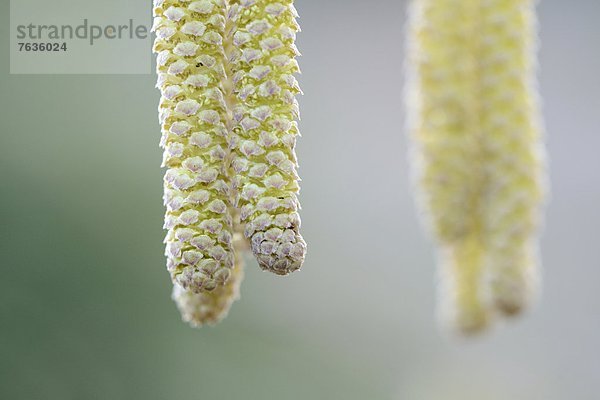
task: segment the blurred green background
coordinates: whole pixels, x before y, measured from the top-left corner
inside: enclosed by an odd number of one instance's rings
[[[553,190],[543,242],[544,292],[539,306],[527,316],[471,341],[449,338],[438,328],[435,316],[435,255],[432,243],[420,227],[413,202],[406,159],[407,143],[403,130],[402,77],[405,1],[297,0],[303,30],[297,43],[302,52],[302,137],[298,147],[302,176],[303,230],[310,249],[304,271],[284,279],[261,272],[250,258],[241,298],[221,325],[196,331],[183,324],[170,297],[171,284],[164,266],[159,133],[156,111],[159,96],[152,75],[122,76],[20,76],[8,74],[8,1],[2,0],[0,87],[0,268],[0,399],[14,400],[295,399],[594,400],[600,398],[600,253],[599,238],[600,120],[600,3],[594,0],[544,0],[539,7],[542,31],[540,88],[544,97]]]

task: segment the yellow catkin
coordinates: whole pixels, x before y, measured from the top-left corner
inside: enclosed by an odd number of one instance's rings
[[[484,203],[485,208],[488,249],[489,275],[492,299],[497,309],[511,316],[527,306],[535,292],[537,280],[537,233],[544,187],[544,161],[535,77],[536,24],[534,0],[482,0],[482,19],[484,26],[480,56],[482,79],[482,126],[485,132],[485,152],[488,184]]]
[[[233,128],[230,146],[233,150],[232,169],[234,174],[233,185],[237,192],[236,204],[240,207],[241,219],[245,224],[245,235],[250,240],[252,250],[262,269],[281,275],[285,275],[299,269],[304,261],[306,245],[299,231],[300,227],[299,206],[297,195],[299,189],[296,158],[294,149],[298,132],[298,104],[294,96],[301,92],[294,76],[299,70],[295,57],[299,54],[294,43],[298,26],[296,22],[297,15],[291,0],[230,0],[229,14],[231,26],[229,38],[229,54],[232,90],[235,104],[232,108]]]
[[[541,164],[537,108],[535,104],[532,67],[533,59],[533,0],[414,0],[411,6],[409,50],[410,72],[408,98],[410,128],[414,143],[414,160],[421,202],[439,243],[445,290],[441,308],[449,311],[446,315],[459,330],[467,333],[481,330],[489,323],[494,303],[509,314],[520,309],[531,290],[536,222],[541,198]]]
[[[441,260],[445,295],[442,300],[446,315],[458,329],[467,332],[479,330],[487,325],[489,314],[485,305],[483,285],[483,251],[480,203],[484,169],[481,151],[481,131],[477,53],[479,28],[478,20],[479,0],[414,0],[411,11],[411,37],[410,60],[413,66],[409,106],[413,108],[411,128],[416,145],[414,155],[420,188],[421,199],[441,248]]]
[[[178,285],[174,285],[172,296],[179,310],[183,320],[193,327],[201,327],[205,325],[214,325],[218,323],[226,317],[232,305],[240,296],[240,288],[244,274],[244,265],[243,254],[246,250],[247,246],[246,241],[240,228],[239,223],[235,225],[234,243],[235,261],[231,276],[224,286],[219,287],[211,292],[199,293],[195,293],[184,289]]]
[[[164,165],[167,169],[164,181],[164,200],[167,210],[165,218],[167,266],[174,282],[186,290],[195,293],[211,291],[225,284],[231,275],[234,262],[232,247],[231,184],[228,172],[228,112],[224,97],[223,83],[226,79],[223,40],[225,31],[227,7],[223,0],[178,1],[174,0],[154,0],[154,29],[156,33],[154,50],[157,54],[158,87],[161,91],[159,114],[162,130],[161,146],[164,150]]]

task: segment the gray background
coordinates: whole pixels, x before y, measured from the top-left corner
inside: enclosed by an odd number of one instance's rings
[[[304,270],[285,280],[262,272],[251,261],[240,300],[224,323],[213,329],[193,330],[182,323],[170,298],[170,283],[164,267],[159,136],[156,112],[158,98],[153,75],[123,76],[9,76],[8,71],[8,1],[1,5],[0,127],[0,399],[57,399],[294,399],[594,400],[600,398],[600,248],[598,244],[600,159],[598,155],[600,115],[600,1],[544,0],[539,7],[542,28],[541,75],[553,191],[543,238],[544,292],[538,308],[524,318],[505,325],[476,340],[455,340],[440,332],[435,317],[435,258],[433,245],[418,223],[410,189],[402,102],[405,1],[298,0],[302,28],[298,43],[302,53],[302,138],[298,146],[303,182],[303,231],[310,247]]]

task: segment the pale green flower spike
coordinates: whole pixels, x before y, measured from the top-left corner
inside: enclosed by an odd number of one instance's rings
[[[298,195],[299,190],[296,159],[294,148],[299,131],[296,120],[299,112],[295,95],[301,92],[294,74],[300,71],[295,58],[299,53],[294,43],[299,27],[296,22],[297,14],[291,0],[230,0],[229,17],[231,21],[228,50],[232,76],[233,116],[233,133],[230,145],[234,152],[232,166],[235,175],[233,185],[237,192],[236,203],[240,208],[242,221],[246,223],[245,234],[250,240],[252,250],[262,268],[280,275],[286,275],[300,268],[305,257],[306,245],[299,231],[300,225]]]
[[[196,326],[215,323],[225,316],[238,295],[243,273],[240,254],[235,255],[232,234],[232,214],[239,214],[245,226],[244,233],[251,241],[253,251],[261,268],[283,275],[299,269],[304,259],[306,245],[299,233],[297,164],[294,149],[297,135],[298,104],[294,96],[301,92],[293,75],[299,71],[296,60],[295,35],[299,28],[296,22],[297,15],[291,0],[272,1],[258,0],[154,0],[154,30],[156,34],[154,50],[157,55],[158,87],[161,91],[159,118],[162,128],[161,146],[164,150],[163,165],[166,169],[164,202],[167,208],[165,220],[167,266],[175,285],[173,296],[185,320]]]
[[[512,315],[526,306],[534,290],[537,229],[543,193],[543,160],[534,71],[534,47],[535,41],[534,0],[413,0],[410,17],[409,57],[410,61],[408,101],[410,126],[415,145],[414,158],[421,201],[439,243],[445,293],[441,307],[458,330],[467,333],[482,330],[490,322],[494,309]]]
[[[217,288],[211,292],[199,293],[194,293],[184,289],[179,285],[174,285],[172,296],[181,314],[183,320],[188,323],[193,327],[201,327],[205,325],[215,325],[226,317],[232,305],[240,296],[240,286],[243,279],[244,263],[242,256],[246,248],[246,241],[237,224],[233,240],[235,255],[235,261],[231,276],[224,286]]]
[[[162,95],[159,107],[159,116],[163,133],[160,146],[164,148],[164,165],[167,169],[164,180],[165,190],[164,199],[167,210],[165,220],[167,265],[174,282],[189,292],[197,293],[214,290],[225,284],[230,277],[234,262],[232,247],[232,217],[229,210],[231,191],[227,168],[228,147],[227,110],[222,82],[226,79],[223,41],[226,19],[226,6],[223,0],[178,1],[174,0],[155,0],[154,5],[156,40],[154,46],[157,57],[158,86]]]

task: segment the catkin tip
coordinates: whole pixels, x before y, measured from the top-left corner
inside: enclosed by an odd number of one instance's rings
[[[244,265],[241,253],[236,261],[236,265],[233,269],[230,277],[224,285],[214,288],[211,292],[206,291],[197,293],[185,289],[179,285],[174,285],[172,296],[180,312],[183,321],[187,322],[191,326],[197,328],[207,325],[214,326],[226,317],[232,305],[240,296],[240,286],[243,279],[243,273]]]
[[[508,249],[500,247],[491,253],[490,261],[491,267],[490,286],[493,305],[496,310],[507,316],[515,316],[522,313],[534,303],[538,295],[540,283],[539,262],[537,251],[537,245],[534,239],[530,240],[520,245],[513,243]]]
[[[441,258],[442,286],[440,306],[442,310],[442,317],[450,329],[464,335],[472,335],[484,330],[488,327],[491,321],[491,317],[486,300],[487,294],[484,288],[483,279],[484,252],[478,236],[474,235],[451,243],[447,243],[442,246]]]
[[[282,276],[287,275],[300,269],[304,261],[306,253],[306,244],[301,235],[290,230],[286,230],[281,235],[274,237],[269,237],[269,231],[264,233],[260,232],[254,235],[251,240],[253,252],[261,269]]]
[[[500,312],[506,316],[517,316],[527,309],[530,302],[530,293],[531,291],[526,282],[520,282],[516,279],[511,282],[504,282],[500,284],[492,284],[492,289],[494,293],[494,307]]]
[[[486,331],[490,324],[490,319],[488,313],[483,310],[475,310],[468,314],[462,314],[456,317],[455,321],[453,323],[452,329],[461,335],[466,336],[474,336]]]

